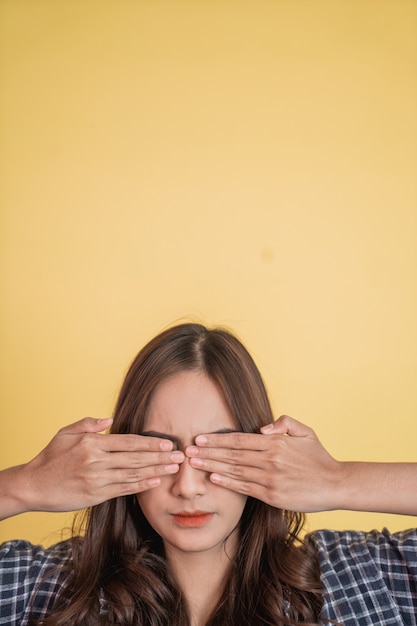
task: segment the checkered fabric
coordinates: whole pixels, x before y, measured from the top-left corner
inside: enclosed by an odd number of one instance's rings
[[[318,553],[325,592],[325,603],[322,615],[322,624],[328,624],[327,619],[335,620],[343,626],[417,626],[417,528],[392,535],[386,530],[381,532],[373,531],[369,533],[321,531],[311,533],[307,539],[314,546]],[[0,545],[0,624],[10,626],[26,626],[29,622],[30,611],[37,618],[45,617],[50,610],[57,592],[65,583],[65,577],[57,573],[51,573],[56,566],[71,561],[71,542],[62,542],[48,549],[22,541],[13,541]]]
[[[384,529],[382,532],[374,531],[368,533],[360,532],[344,532],[320,531],[310,534],[308,539],[315,547],[319,556],[322,580],[325,591],[325,604],[321,617],[334,620],[345,626],[417,626],[417,528],[393,534]]]
[[[30,612],[37,618],[45,617],[52,607],[56,593],[64,586],[65,578],[57,573],[50,575],[53,569],[62,564],[71,560],[71,546],[69,541],[57,544],[49,549],[33,545],[25,541],[9,541],[0,546],[0,624],[10,626],[25,625],[29,624]]]

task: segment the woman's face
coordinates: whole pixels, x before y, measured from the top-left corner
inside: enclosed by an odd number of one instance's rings
[[[160,485],[136,496],[142,510],[150,524],[163,540],[168,558],[176,551],[193,553],[220,550],[224,551],[224,543],[227,539],[226,550],[230,557],[236,549],[237,534],[236,530],[246,502],[246,496],[227,490],[210,482],[208,473],[191,467],[187,456],[176,474],[162,477]],[[237,430],[237,425],[231,415],[216,385],[204,373],[196,371],[183,371],[166,380],[157,387],[152,399],[145,424],[144,433],[168,438],[173,440],[177,448],[183,450],[193,443],[198,434]]]

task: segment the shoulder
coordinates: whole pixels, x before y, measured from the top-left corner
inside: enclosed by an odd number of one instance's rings
[[[369,532],[346,531],[342,532],[323,530],[312,533],[306,537],[307,542],[313,545],[318,555],[325,597],[327,615],[334,619],[342,619],[344,624],[371,624],[375,623],[394,624],[402,623],[400,619],[406,618],[405,623],[415,623],[406,620],[415,616],[417,609],[417,528],[395,533],[391,533],[385,529],[381,531],[374,530]]]
[[[63,541],[45,549],[42,545],[34,545],[29,542],[20,540],[6,542],[0,545],[0,583],[4,584],[4,576],[10,576],[12,572],[21,572],[26,576],[30,571],[50,569],[49,567],[67,564],[72,560],[72,540]]]
[[[72,561],[73,541],[69,540],[58,543],[48,548],[25,541],[18,540],[6,542],[0,545],[0,624],[10,624],[25,623],[26,617],[33,608],[36,614],[40,616],[51,606],[58,590],[65,584]]]
[[[0,544],[0,562],[23,559],[25,561],[33,559],[41,560],[57,560],[70,557],[72,553],[72,540],[68,540],[60,542],[48,548],[41,545],[36,545],[24,540],[12,540]]]
[[[66,567],[71,565],[73,552],[74,540],[69,540],[60,542],[50,547],[46,548],[41,545],[34,545],[27,541],[19,540],[5,542],[0,545],[0,584],[3,591],[5,586],[21,583],[31,583],[51,572],[57,573],[64,570]]]
[[[409,573],[417,578],[417,530],[416,528],[395,533],[391,533],[386,529],[367,532],[351,531],[333,531],[325,530],[317,531],[307,535],[306,540],[315,547],[319,559],[322,575],[337,572],[339,576],[352,577],[359,568],[362,574],[366,572],[376,575],[376,571],[391,575],[397,572]]]
[[[353,559],[359,556],[370,555],[381,558],[385,556],[395,556],[401,553],[415,558],[417,547],[417,528],[413,528],[395,533],[391,533],[386,528],[381,531],[373,530],[368,532],[354,531],[340,531],[322,530],[316,531],[307,535],[306,540],[315,546],[319,554],[343,554],[347,556],[351,555]]]

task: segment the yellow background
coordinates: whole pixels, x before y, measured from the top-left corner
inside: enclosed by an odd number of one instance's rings
[[[1,162],[2,348],[1,465],[28,461],[60,427],[87,415],[108,416],[128,363],[142,344],[167,325],[184,318],[233,328],[251,350],[267,382],[276,415],[287,413],[312,425],[333,455],[340,459],[417,460],[417,204],[417,2],[402,0],[275,0],[165,0],[2,0],[0,5],[1,73]],[[39,513],[20,516],[1,523],[1,539],[21,537],[50,543],[71,516]],[[416,518],[337,512],[310,516],[309,527],[401,528],[415,525]]]

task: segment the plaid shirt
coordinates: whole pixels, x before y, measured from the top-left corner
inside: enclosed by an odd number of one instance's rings
[[[394,534],[374,531],[369,533],[321,531],[308,534],[308,541],[313,544],[319,556],[322,581],[326,592],[321,624],[326,624],[326,619],[333,619],[345,626],[417,626],[417,529]],[[13,541],[0,545],[0,625],[19,625],[24,626],[28,624],[30,610],[38,618],[45,617],[51,609],[56,594],[65,582],[63,576],[56,573],[44,580],[45,574],[55,566],[71,560],[71,542],[62,542],[48,549],[21,541]]]
[[[370,626],[374,625],[393,626],[417,626],[417,528],[393,534],[384,529],[382,532],[374,531],[368,533],[319,531],[308,536],[309,541],[315,546],[319,557],[325,601],[321,617],[334,620],[345,626]]]

